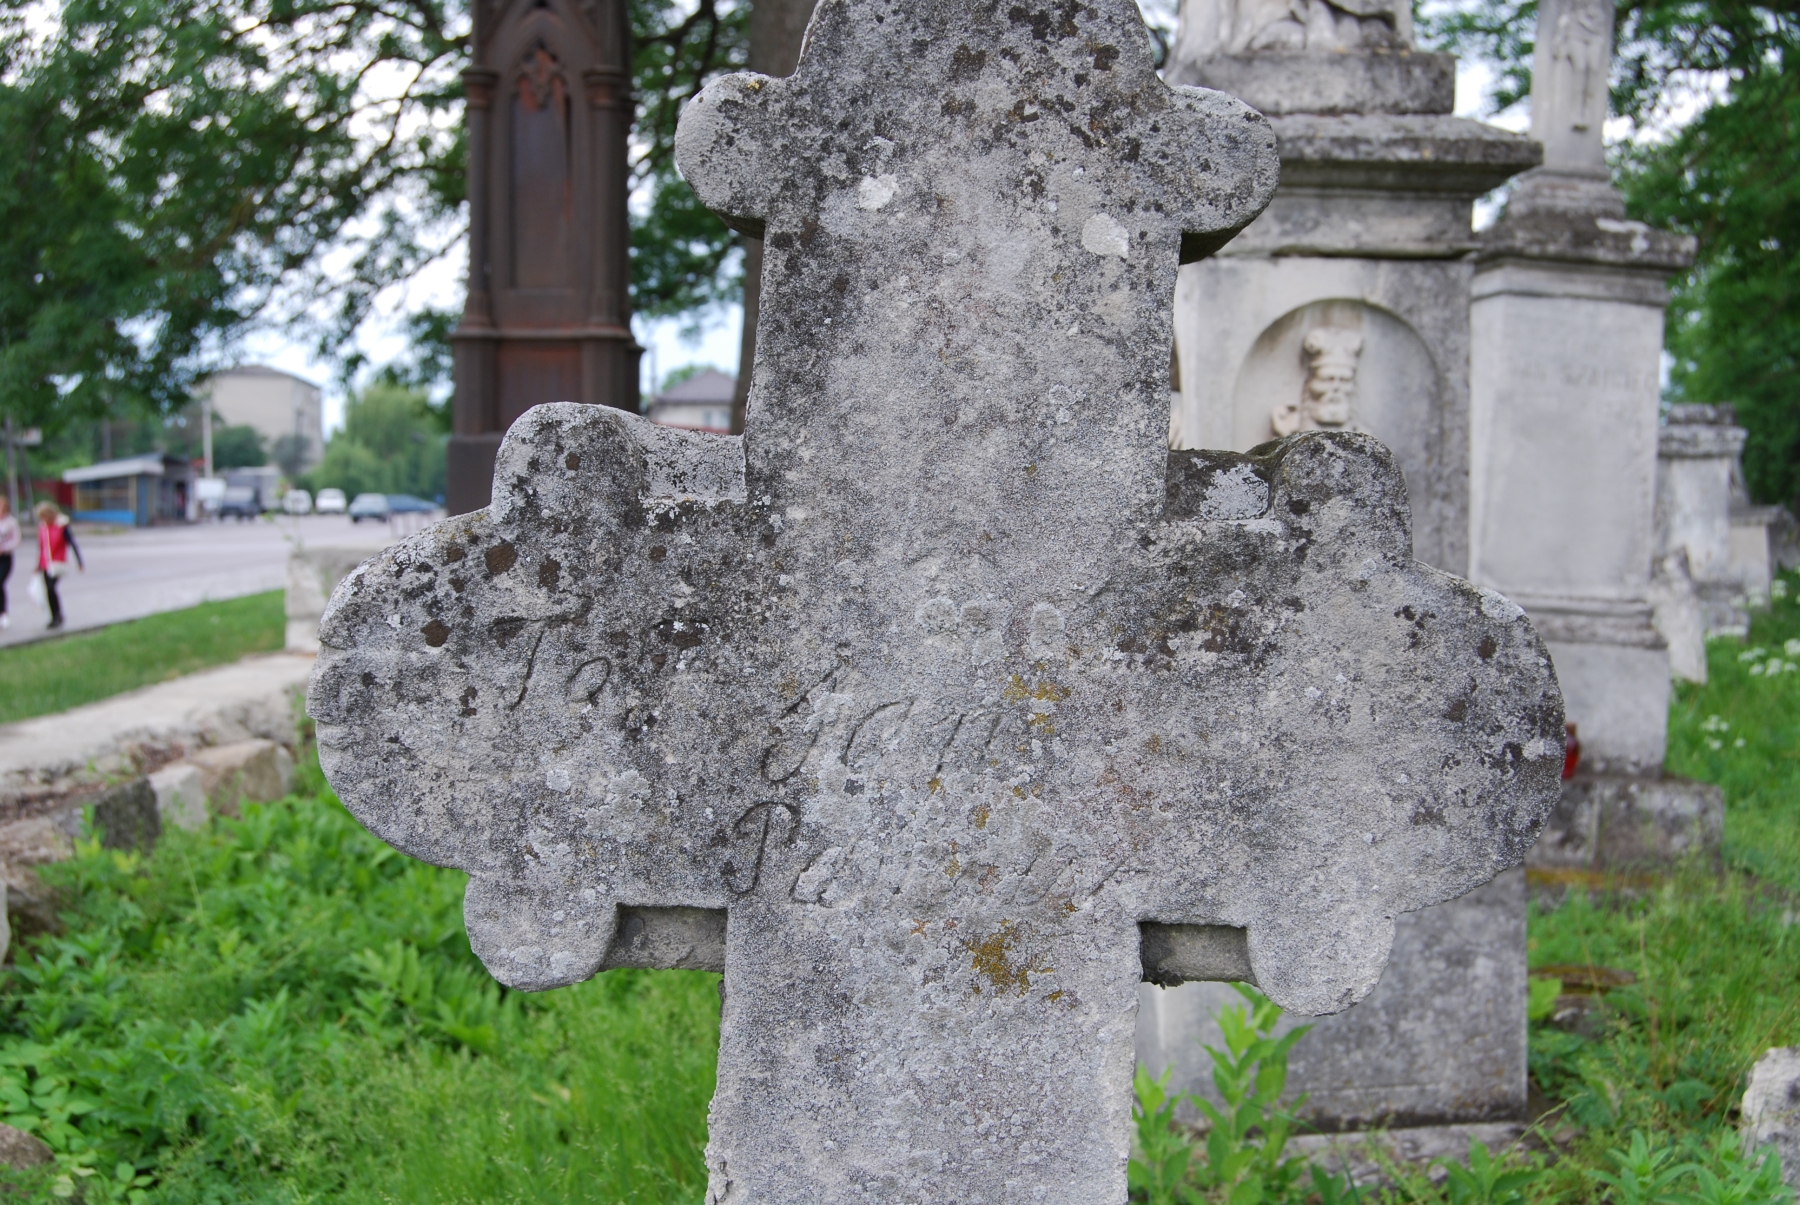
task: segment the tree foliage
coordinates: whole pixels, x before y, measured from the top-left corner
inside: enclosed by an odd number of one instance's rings
[[[258,323],[311,333],[323,354],[352,371],[361,366],[348,344],[381,292],[461,245],[464,155],[460,73],[470,54],[467,0],[62,0],[48,32],[28,22],[29,0],[0,0],[0,406],[22,425],[51,427],[139,408],[167,413],[186,405],[192,381],[230,359],[234,340]],[[678,109],[713,75],[743,62],[743,7],[728,1],[629,0],[640,108],[634,147],[634,293],[639,311],[660,315],[723,301],[736,289],[729,231],[696,203],[673,167],[672,140]],[[424,314],[414,334],[424,349],[402,366],[412,380],[443,380],[450,314]]]
[[[1680,400],[1733,403],[1750,434],[1744,465],[1751,492],[1762,502],[1795,502],[1800,489],[1800,279],[1800,49],[1800,8],[1790,0],[1750,4],[1735,0],[1620,0],[1612,84],[1612,112],[1631,121],[1631,134],[1611,150],[1617,179],[1633,217],[1697,236],[1700,251],[1694,270],[1674,282],[1666,344],[1673,356],[1672,391]],[[1536,14],[1536,0],[1469,0],[1420,17],[1425,40],[1491,61],[1499,69],[1490,104],[1502,110],[1529,95]],[[1701,101],[1698,114],[1669,133],[1683,101]]]
[[[328,441],[321,464],[301,480],[310,489],[336,487],[352,497],[359,493],[408,494],[429,499],[442,496],[445,488],[445,448],[447,432],[443,409],[431,406],[423,393],[388,384],[373,386],[347,401],[344,427]]]

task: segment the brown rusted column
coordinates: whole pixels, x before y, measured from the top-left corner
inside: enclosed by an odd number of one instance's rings
[[[585,6],[475,4],[472,66],[466,73],[469,171],[470,271],[466,308],[454,336],[456,387],[446,500],[452,514],[476,510],[489,502],[495,456],[505,430],[522,412],[543,402],[572,401],[638,408],[637,347],[630,332],[628,186],[628,138],[633,111],[629,85],[629,32],[623,0],[597,0]]]
[[[583,346],[584,401],[638,410],[638,349],[630,332],[629,178],[628,140],[634,110],[628,79],[621,66],[590,69],[582,76],[590,112],[594,166],[594,207],[592,263],[593,282],[588,317],[590,332]]]
[[[466,92],[469,273],[465,308],[452,339],[454,362],[453,431],[447,450],[446,504],[450,514],[461,513],[486,505],[499,434],[494,402],[494,349],[490,278],[488,176],[491,113],[498,73],[488,67],[471,67],[462,72]]]

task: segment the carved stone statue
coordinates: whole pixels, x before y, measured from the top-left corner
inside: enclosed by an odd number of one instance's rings
[[[1353,430],[1357,368],[1364,341],[1358,332],[1338,328],[1317,327],[1307,333],[1301,345],[1307,362],[1307,374],[1299,400],[1280,403],[1272,410],[1271,421],[1276,436],[1285,436],[1305,430]]]
[[[1276,52],[1333,52],[1404,49],[1411,46],[1410,6],[1400,0],[1184,0],[1182,7],[1182,52],[1184,58]]]
[[[1614,15],[1612,0],[1544,0],[1539,15],[1539,33],[1534,62],[1532,136],[1545,146],[1545,168],[1606,173],[1602,133],[1607,112]]]

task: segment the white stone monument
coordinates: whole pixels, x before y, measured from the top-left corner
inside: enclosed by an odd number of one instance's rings
[[[1302,395],[1319,383],[1315,344],[1330,338],[1356,353],[1327,355],[1334,371],[1354,376],[1356,398],[1345,426],[1373,434],[1393,450],[1408,480],[1420,558],[1454,573],[1467,570],[1469,300],[1472,204],[1476,198],[1539,160],[1532,140],[1452,116],[1454,59],[1412,49],[1409,7],[1393,0],[1294,0],[1186,0],[1169,75],[1173,81],[1231,91],[1270,116],[1282,161],[1281,187],[1266,212],[1217,256],[1183,268],[1177,289],[1175,325],[1181,387],[1175,422],[1179,447],[1245,450],[1292,429],[1308,429]]]
[[[1522,601],[1546,637],[1567,695],[1568,717],[1578,727],[1582,759],[1529,863],[1535,867],[1604,870],[1664,864],[1691,851],[1717,854],[1723,807],[1718,789],[1663,775],[1672,656],[1653,623],[1653,598],[1684,645],[1677,659],[1686,677],[1702,672],[1704,650],[1692,647],[1697,622],[1676,597],[1683,569],[1669,553],[1682,552],[1693,581],[1707,581],[1729,557],[1729,456],[1739,446],[1718,423],[1658,425],[1666,277],[1691,263],[1694,241],[1629,220],[1607,173],[1602,140],[1613,9],[1604,0],[1549,0],[1541,8],[1534,74],[1533,133],[1546,147],[1544,166],[1522,176],[1480,254],[1473,290],[1471,576]],[[1695,519],[1691,538],[1657,537],[1658,444],[1679,465],[1664,486],[1678,490],[1704,476],[1717,522]]]
[[[1648,588],[1656,542],[1654,511],[1660,368],[1667,275],[1691,262],[1693,242],[1628,220],[1607,173],[1602,139],[1613,12],[1606,0],[1548,0],[1541,8],[1534,74],[1533,133],[1546,146],[1544,166],[1521,177],[1502,217],[1485,241],[1474,285],[1471,576],[1517,595],[1545,631],[1569,697],[1569,718],[1579,726],[1584,768],[1601,773],[1656,776],[1662,770],[1670,676],[1664,642],[1652,625]]]
[[[1472,890],[1519,861],[1555,795],[1563,720],[1550,662],[1517,607],[1413,560],[1404,479],[1377,441],[1353,432],[1306,432],[1260,454],[1170,453],[1164,444],[1169,303],[1179,260],[1207,255],[1253,218],[1273,190],[1277,163],[1268,124],[1235,99],[1163,83],[1131,3],[825,1],[792,78],[735,75],[711,83],[682,116],[677,159],[703,201],[766,244],[755,374],[742,438],[677,432],[605,407],[542,405],[515,422],[500,451],[492,506],[421,532],[350,575],[333,592],[309,700],[326,775],[356,816],[406,853],[471,872],[465,911],[472,947],[503,982],[534,990],[582,980],[621,956],[705,962],[702,916],[724,912],[724,1017],[708,1144],[709,1202],[1124,1202],[1137,989],[1145,959],[1248,977],[1296,1013],[1338,1010],[1370,992],[1402,915]]]
[[[1468,364],[1473,200],[1540,158],[1533,140],[1453,117],[1454,59],[1412,49],[1409,6],[1398,2],[1339,4],[1327,0],[1186,0],[1170,75],[1175,80],[1231,90],[1271,116],[1282,161],[1282,184],[1268,210],[1217,256],[1183,268],[1177,290],[1175,323],[1181,387],[1172,424],[1175,446],[1247,449],[1293,430],[1348,429],[1371,433],[1391,448],[1406,477],[1414,508],[1417,556],[1452,572],[1465,571],[1469,549]],[[1307,1122],[1333,1131],[1405,1126],[1411,1149],[1466,1148],[1466,1126],[1518,1127],[1526,1113],[1524,884],[1517,874],[1402,922],[1387,975],[1369,1001],[1323,1022],[1295,1051],[1289,1087],[1308,1096]],[[1196,983],[1169,990],[1144,988],[1139,1058],[1156,1073],[1173,1064],[1181,1089],[1210,1092],[1209,1067],[1200,1042],[1218,1042],[1213,1016],[1236,995],[1223,985]],[[1490,1142],[1507,1135],[1486,1128],[1475,1134]]]

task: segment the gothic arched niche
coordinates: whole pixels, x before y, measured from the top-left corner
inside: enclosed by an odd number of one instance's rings
[[[519,62],[510,89],[511,131],[511,210],[513,217],[513,286],[520,289],[566,288],[575,284],[573,156],[571,90],[560,61],[541,38],[531,43]]]
[[[1352,299],[1330,299],[1309,303],[1283,315],[1260,334],[1240,367],[1233,395],[1233,449],[1241,451],[1296,429],[1354,429],[1376,436],[1395,453],[1416,500],[1425,496],[1441,436],[1439,372],[1425,342],[1411,326],[1390,311]]]

